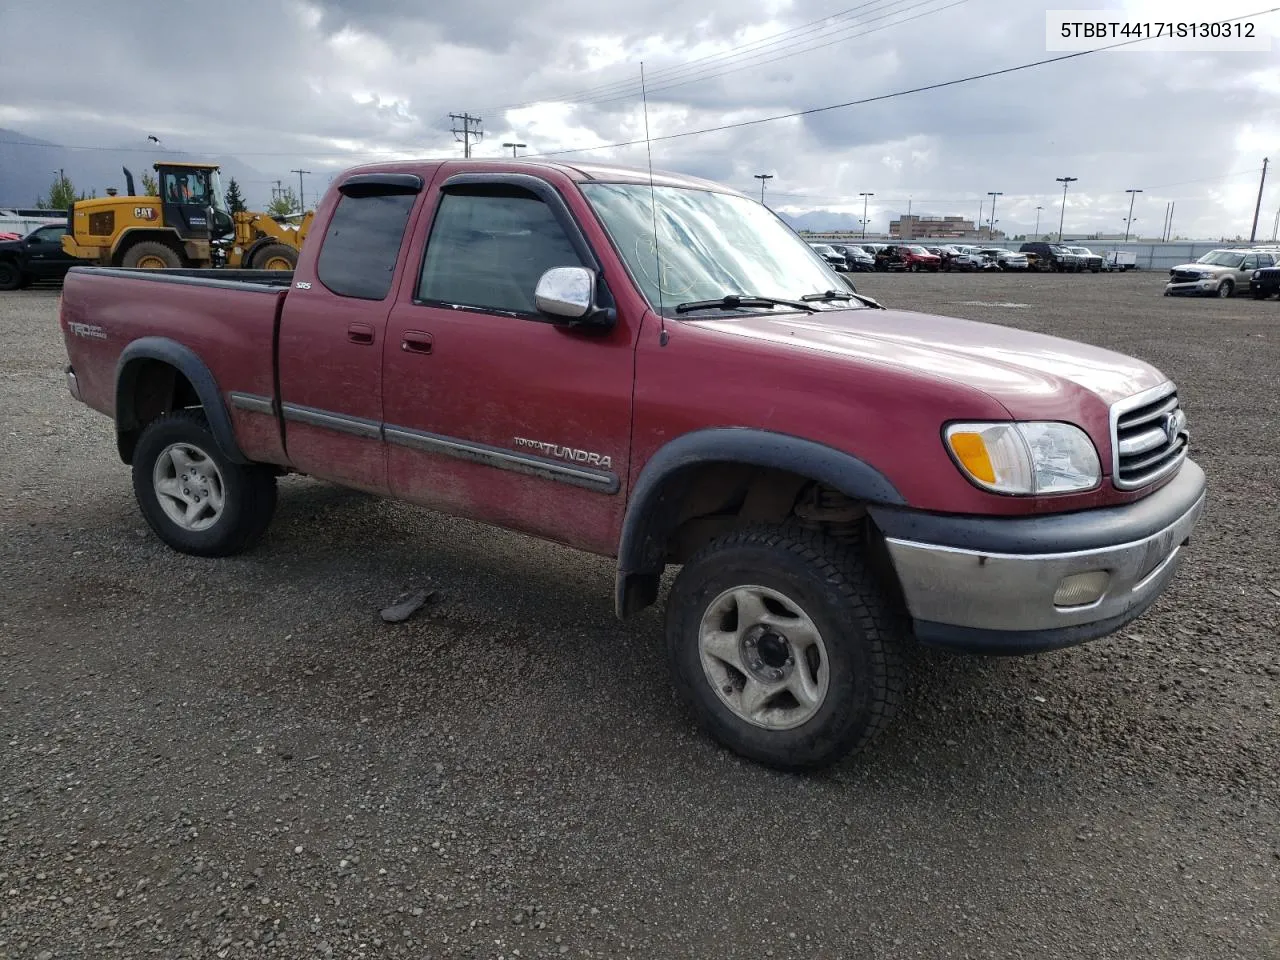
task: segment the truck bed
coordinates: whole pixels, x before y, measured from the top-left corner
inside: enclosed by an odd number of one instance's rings
[[[97,411],[114,416],[125,366],[155,358],[179,369],[193,385],[214,383],[224,405],[233,391],[273,398],[276,394],[275,343],[281,311],[292,280],[292,272],[259,270],[115,268],[88,266],[71,268],[64,282],[61,317],[71,368],[82,400]],[[279,462],[283,456],[281,436],[273,423],[258,418],[246,427],[241,441],[245,454],[260,461]]]

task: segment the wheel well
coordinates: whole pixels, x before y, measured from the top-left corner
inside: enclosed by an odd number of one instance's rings
[[[666,564],[683,564],[709,542],[737,528],[753,524],[794,522],[818,530],[836,539],[851,543],[864,540],[868,549],[867,561],[877,567],[888,560],[882,541],[868,518],[866,503],[810,477],[788,470],[729,462],[713,462],[689,467],[664,478],[653,499],[655,507],[644,520],[641,541],[642,569],[626,571],[620,613],[626,617],[655,602],[660,579]]]
[[[201,407],[202,403],[191,381],[171,364],[152,358],[138,358],[128,362],[121,372],[117,392],[116,414],[118,447],[121,458],[126,464],[131,463],[134,448],[143,428],[153,420],[175,410]]]

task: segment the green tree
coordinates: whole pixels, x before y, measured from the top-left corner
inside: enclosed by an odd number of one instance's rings
[[[267,213],[274,217],[284,217],[299,212],[301,208],[297,197],[291,188],[286,187],[278,193],[268,206]]]
[[[237,181],[232,177],[229,181],[225,199],[228,207],[233,214],[238,213],[245,212],[247,207]]]
[[[83,194],[77,198],[73,183],[62,170],[51,184],[48,194],[44,197],[37,197],[36,206],[45,209],[62,210],[78,199],[87,199]]]
[[[157,178],[152,172],[142,172],[141,179],[145,196],[158,196],[159,194]]]

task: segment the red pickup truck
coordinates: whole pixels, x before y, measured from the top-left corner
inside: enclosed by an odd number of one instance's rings
[[[71,395],[110,417],[142,512],[158,536],[177,550],[211,557],[246,550],[270,523],[279,475],[298,472],[617,558],[615,612],[624,618],[657,601],[667,565],[681,565],[666,600],[665,634],[674,677],[692,712],[713,737],[745,756],[784,768],[819,767],[868,742],[886,725],[904,693],[903,647],[915,641],[978,653],[1028,654],[1110,634],[1148,608],[1169,582],[1205,503],[1205,474],[1189,457],[1186,418],[1173,382],[1146,363],[1095,347],[994,325],[889,309],[857,293],[764,205],[710,181],[594,164],[477,160],[405,162],[358,167],[339,176],[324,197],[294,273],[74,267],[61,302]]]

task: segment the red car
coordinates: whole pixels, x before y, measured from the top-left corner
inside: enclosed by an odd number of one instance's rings
[[[615,612],[626,618],[658,600],[668,565],[681,566],[666,597],[665,640],[677,688],[706,731],[741,754],[779,767],[817,767],[873,740],[904,697],[904,650],[915,640],[970,652],[1018,654],[1061,647],[1112,633],[1147,609],[1168,585],[1205,503],[1205,473],[1189,458],[1186,418],[1173,382],[1147,363],[1095,347],[997,325],[888,309],[838,284],[823,260],[764,205],[716,183],[607,165],[492,160],[397,162],[356,168],[338,176],[320,204],[295,272],[72,268],[60,307],[71,395],[110,417],[142,513],[159,538],[183,553],[217,557],[247,550],[269,527],[280,475],[301,473],[616,558]],[[337,570],[325,589],[345,589]]]
[[[942,268],[942,258],[919,245],[907,245],[897,248],[900,252],[900,259],[907,271],[926,271],[937,272]]]

